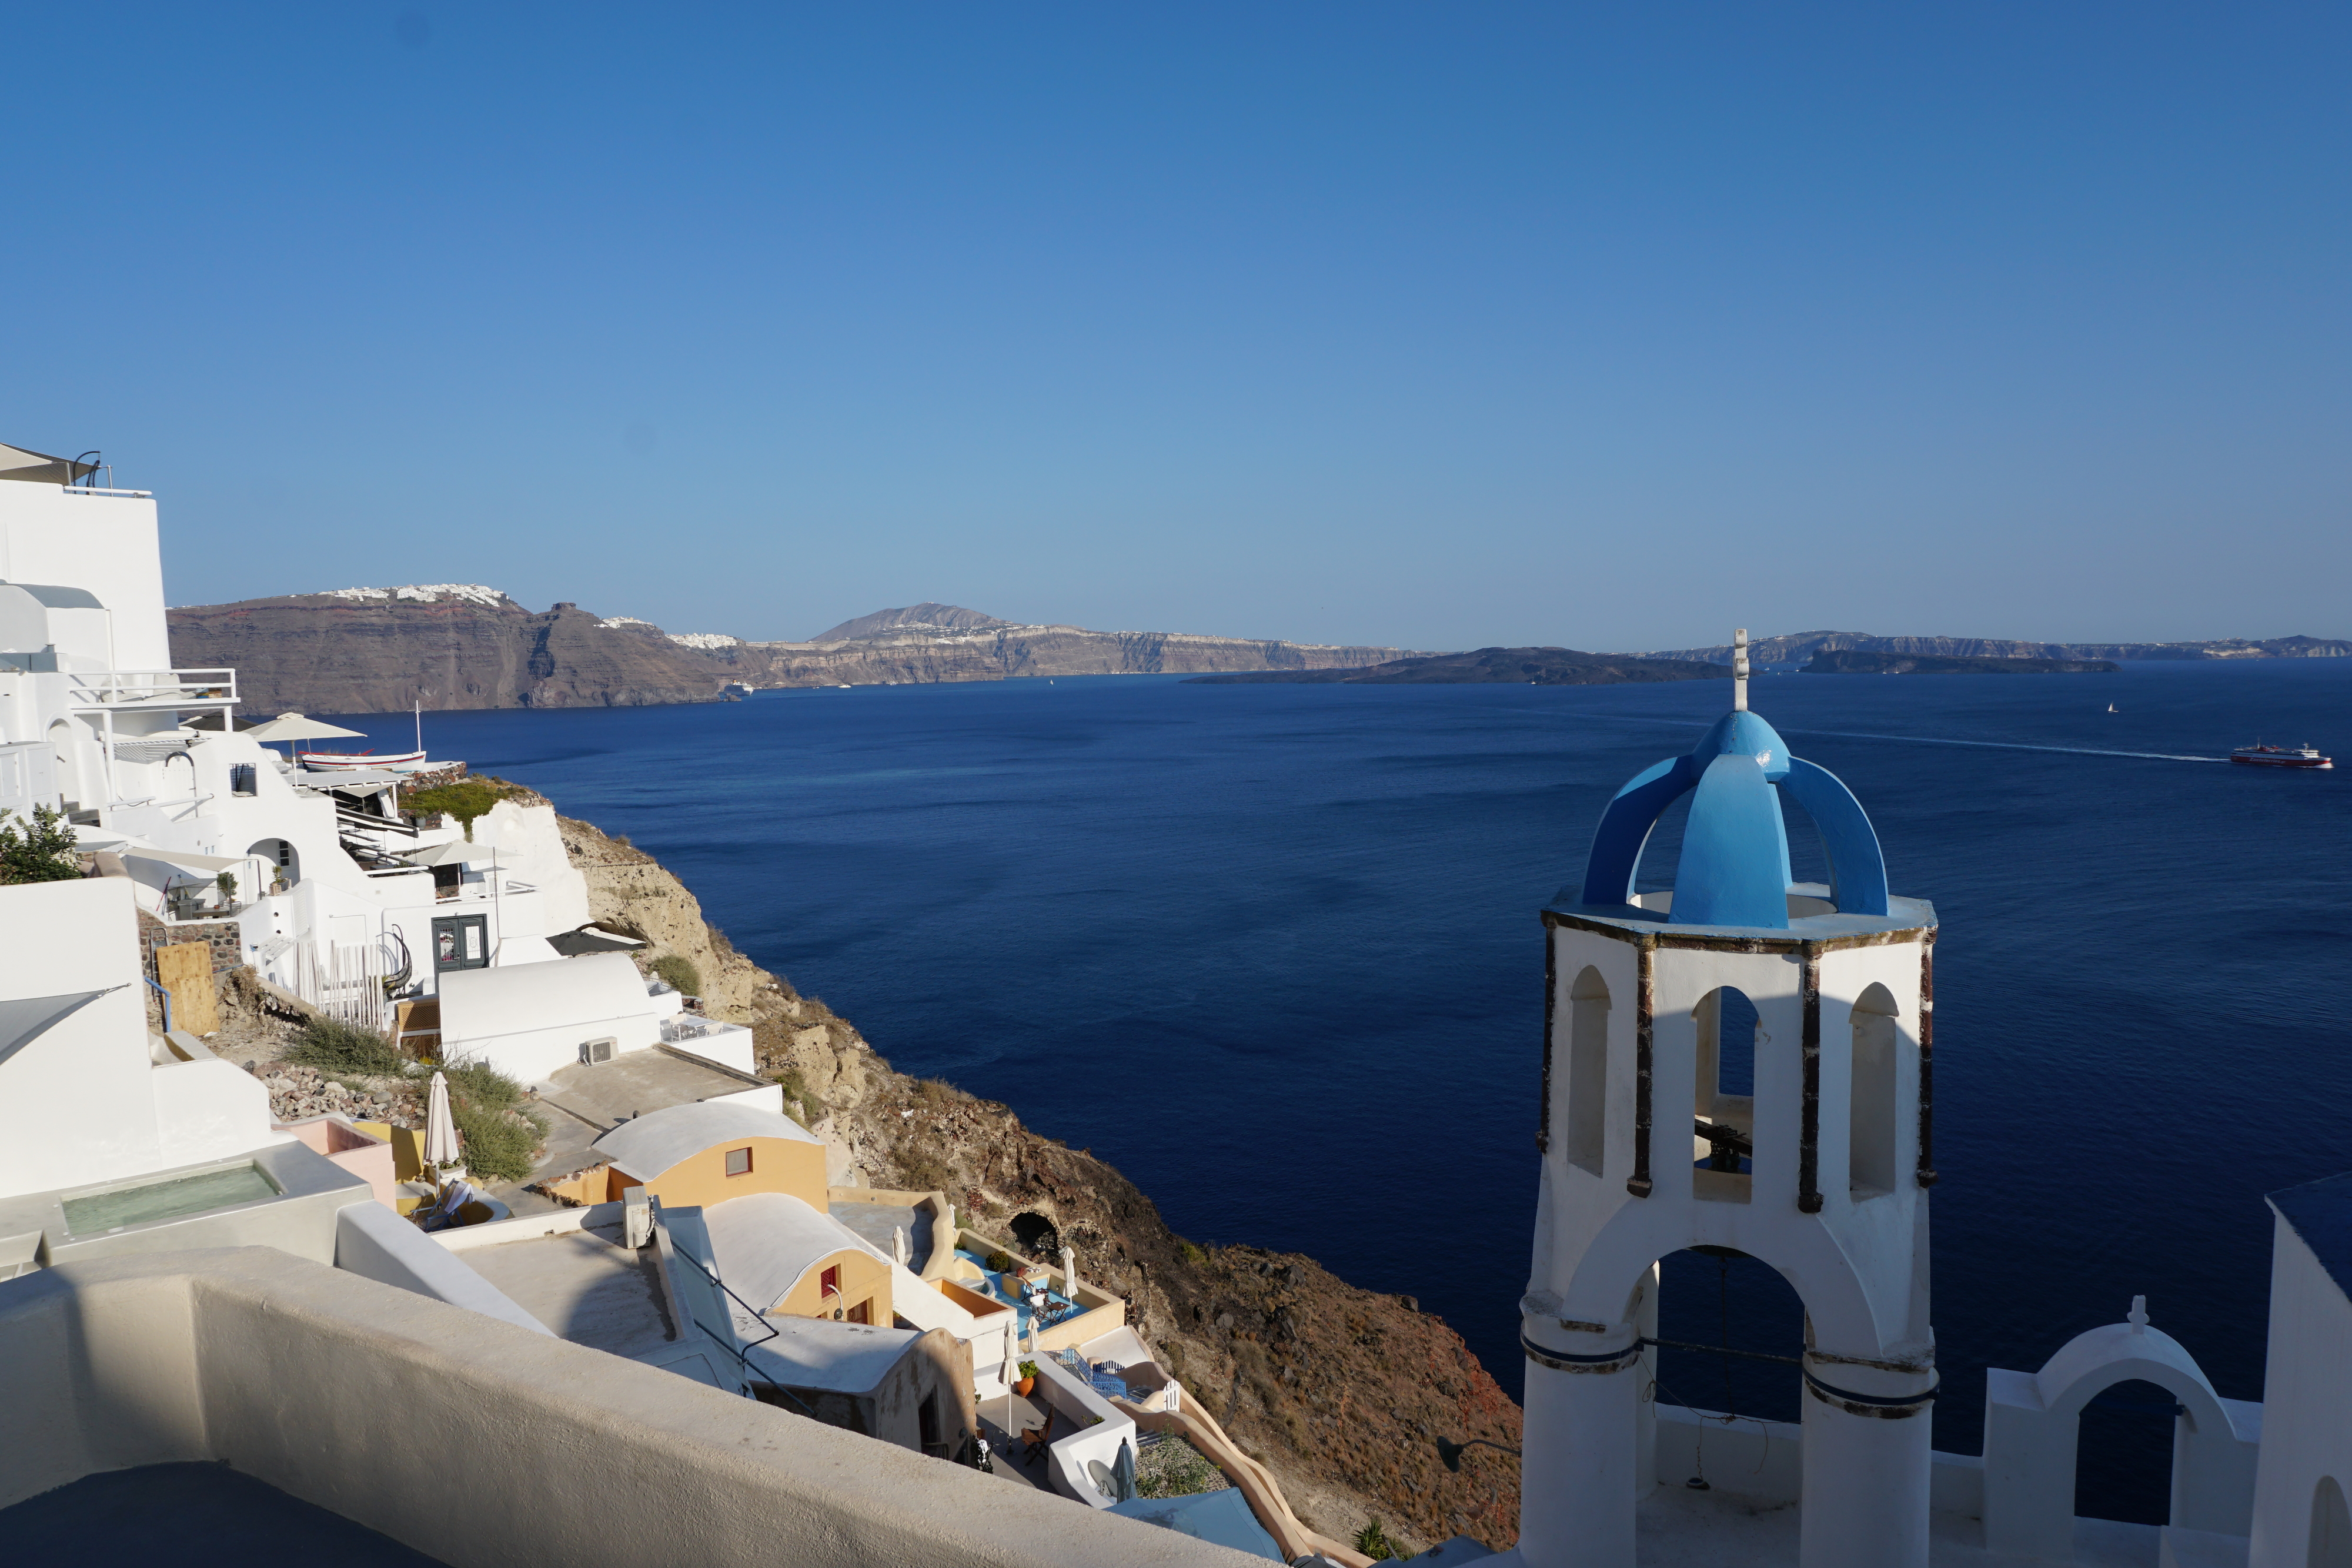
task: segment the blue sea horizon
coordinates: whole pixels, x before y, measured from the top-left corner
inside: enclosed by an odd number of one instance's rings
[[[680,876],[743,952],[835,1006],[901,1070],[950,1080],[1118,1166],[1186,1237],[1307,1253],[1357,1286],[1412,1295],[1458,1330],[1509,1394],[1519,1393],[1517,1312],[1532,1234],[1543,965],[1538,908],[1580,876],[1591,829],[1610,794],[1642,767],[1686,748],[1728,703],[1727,683],[1610,687],[1190,685],[1165,676],[767,692],[737,705],[427,714],[429,747],[544,790],[562,811],[630,838]],[[2112,676],[1759,676],[1752,701],[1797,752],[1841,775],[1873,817],[1895,892],[1933,900],[1938,911],[1934,1295],[1943,1381],[1936,1446],[1976,1452],[1987,1365],[2032,1370],[2076,1332],[2121,1318],[2137,1292],[2230,1398],[2260,1398],[2272,1224],[2262,1194],[2352,1167],[2352,1022],[2339,967],[2352,917],[2345,772],[2293,774],[2226,766],[2228,748],[2260,737],[2351,754],[2352,660],[2131,664]],[[1664,1335],[1790,1354],[1801,1331],[1793,1293],[1762,1265],[1678,1255],[1667,1263]],[[2170,1409],[2124,1394],[2086,1414],[2081,1511],[2161,1521]],[[1794,1372],[1699,1353],[1665,1352],[1661,1399],[1793,1420]],[[407,748],[408,715],[343,717],[387,749]],[[1643,886],[1669,885],[1679,812],[1644,858]],[[1791,834],[1800,878],[1819,857],[1802,827]]]

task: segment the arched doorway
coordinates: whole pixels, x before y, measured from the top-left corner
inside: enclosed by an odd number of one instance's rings
[[[2315,1490],[2306,1560],[2307,1568],[2352,1568],[2352,1510],[2348,1510],[2345,1491],[2334,1477],[2323,1477]]]
[[[299,852],[291,842],[281,838],[268,838],[255,841],[246,853],[260,858],[266,866],[276,868],[278,879],[291,886],[300,882],[300,868]]]
[[[69,810],[80,808],[88,800],[80,780],[79,731],[74,723],[59,717],[48,726],[47,736],[56,767],[56,782],[61,796]]]
[[[2184,1409],[2170,1392],[2147,1380],[2120,1381],[2105,1388],[2085,1404],[2078,1416],[2074,1508],[2076,1516],[2158,1526],[2169,1523],[2171,1466],[2176,1421]]]
[[[1801,1418],[1801,1377],[1798,1363],[1805,1346],[1805,1309],[1794,1287],[1777,1270],[1758,1258],[1727,1249],[1703,1247],[1671,1253],[1659,1260],[1657,1350],[1654,1369],[1658,1403],[1772,1422],[1793,1423]],[[1661,1469],[1660,1483],[1679,1485],[1687,1478]]]

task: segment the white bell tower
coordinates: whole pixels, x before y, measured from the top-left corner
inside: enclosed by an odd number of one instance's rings
[[[1531,1568],[1633,1568],[1636,1502],[1654,1482],[1645,1337],[1654,1336],[1656,1260],[1694,1245],[1729,1249],[1766,1261],[1793,1285],[1804,1306],[1801,1558],[1803,1568],[1927,1568],[1931,1407],[1937,1386],[1927,1283],[1933,907],[1889,894],[1876,835],[1853,796],[1828,771],[1798,758],[1747,703],[1746,632],[1736,642],[1734,707],[1686,755],[1664,760],[1624,785],[1602,814],[1583,879],[1544,910],[1548,970],[1540,1188],[1531,1279],[1520,1309],[1527,1368],[1520,1557]],[[1753,1094],[1727,1093],[1718,1079],[1718,1028],[1726,990],[1737,988],[1756,1011]],[[1635,894],[1635,873],[1653,826],[1672,802],[1694,790],[1672,893]],[[1800,805],[1818,828],[1832,875],[1829,884],[1791,883],[1781,803]]]

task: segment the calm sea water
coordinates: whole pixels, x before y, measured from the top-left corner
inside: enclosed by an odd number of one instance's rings
[[[1305,1251],[1359,1285],[1412,1294],[1459,1329],[1509,1391],[1521,1381],[1514,1335],[1530,1238],[1543,963],[1538,907],[1580,874],[1591,829],[1610,793],[1643,765],[1685,748],[1727,702],[1727,687],[1196,686],[1154,677],[766,693],[737,706],[430,716],[432,749],[529,782],[676,870],[742,950],[843,1011],[898,1065],[1013,1103],[1033,1125],[1117,1164],[1192,1238]],[[2352,1166],[2352,1016],[2343,964],[2352,924],[2351,771],[2292,775],[2202,762],[2253,737],[2312,742],[2352,762],[2352,662],[2137,665],[2108,677],[1769,677],[1754,702],[1802,754],[1843,776],[1874,820],[1896,888],[1939,909],[1934,1291],[1945,1389],[1935,1416],[1938,1448],[1976,1451],[1986,1365],[2032,1370],[2079,1330],[2120,1319],[2137,1292],[2230,1397],[2260,1396],[2271,1220],[2261,1194]],[[1791,1353],[1801,1332],[1793,1294],[1766,1269],[1680,1255],[1669,1263],[1666,1334]],[[2169,1406],[2144,1388],[2089,1415],[2080,1503],[2107,1516],[2161,1519]],[[1793,1419],[1793,1371],[1669,1352],[1660,1380],[1679,1402]],[[347,720],[404,749],[408,720]]]

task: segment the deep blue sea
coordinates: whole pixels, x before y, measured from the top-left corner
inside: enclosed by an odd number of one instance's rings
[[[1592,823],[1613,789],[1649,762],[1685,749],[1728,702],[1723,683],[1627,687],[1192,685],[1160,677],[769,692],[739,705],[427,716],[431,749],[530,783],[677,871],[740,949],[848,1016],[897,1066],[1011,1103],[1034,1127],[1103,1155],[1138,1182],[1184,1235],[1307,1252],[1358,1285],[1411,1294],[1458,1328],[1509,1392],[1520,1385],[1515,1331],[1531,1233],[1543,967],[1538,906],[1580,874]],[[2298,775],[2221,765],[2234,743],[2309,740],[2352,764],[2352,661],[2136,664],[2107,677],[1760,677],[1753,703],[1802,755],[1842,775],[1874,818],[1895,888],[1938,907],[1934,1298],[1945,1388],[1935,1416],[1938,1448],[1976,1452],[1986,1365],[2032,1370],[2077,1331],[2120,1319],[2137,1292],[2230,1397],[2260,1397],[2271,1221],[2263,1193],[2352,1167],[2351,770]],[[1801,1331],[1792,1292],[1760,1264],[1670,1260],[1665,1335],[1794,1354]],[[2080,1506],[2110,1517],[2161,1519],[2169,1407],[2144,1387],[2087,1415]],[[1677,1351],[1659,1372],[1670,1400],[1793,1419],[1793,1370]],[[408,716],[346,720],[405,750]]]

